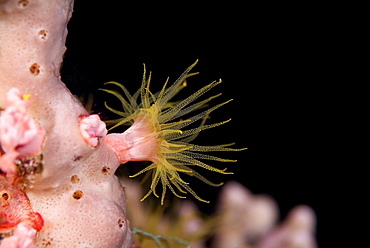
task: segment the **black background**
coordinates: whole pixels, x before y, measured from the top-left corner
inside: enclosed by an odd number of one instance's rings
[[[185,2],[171,5],[160,5],[125,6],[107,2],[102,6],[76,0],[73,16],[68,25],[67,50],[62,71],[62,79],[74,94],[82,95],[89,91],[93,92],[105,82],[112,80],[122,83],[133,93],[140,86],[144,62],[148,71],[152,71],[152,86],[159,90],[168,75],[173,82],[190,64],[199,58],[199,63],[193,70],[201,73],[189,80],[189,86],[184,90],[186,95],[220,77],[224,82],[211,91],[208,96],[222,92],[221,101],[233,98],[232,102],[212,113],[210,123],[232,118],[230,123],[201,133],[197,140],[209,145],[236,142],[236,147],[249,147],[246,151],[227,154],[223,157],[238,159],[238,163],[226,165],[235,175],[209,175],[213,181],[237,180],[255,193],[269,194],[277,200],[283,218],[292,207],[301,204],[307,204],[315,210],[318,218],[318,240],[321,247],[324,242],[324,229],[327,224],[323,210],[323,201],[329,199],[332,191],[324,182],[331,175],[327,172],[332,166],[331,144],[333,134],[329,122],[334,104],[327,100],[330,77],[328,71],[330,45],[327,41],[325,24],[316,25],[323,14],[307,6],[294,6],[242,4],[238,5],[189,5]],[[201,196],[215,202],[218,190],[192,180],[191,184]],[[95,110],[100,112],[99,101],[101,93],[97,92]],[[201,210],[212,211],[212,205],[200,204]]]

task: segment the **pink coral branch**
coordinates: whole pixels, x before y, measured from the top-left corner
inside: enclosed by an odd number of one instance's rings
[[[282,247],[291,248],[297,247],[308,248],[317,248],[317,244],[314,235],[315,228],[316,222],[316,218],[315,214],[311,208],[307,206],[296,206],[289,214],[284,222],[279,226],[275,228],[264,237],[256,246],[256,248],[278,248]]]

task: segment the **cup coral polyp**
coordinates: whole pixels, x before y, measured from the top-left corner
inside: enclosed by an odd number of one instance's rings
[[[152,172],[152,181],[148,192],[142,200],[146,199],[152,192],[157,198],[156,187],[160,181],[162,185],[162,191],[161,204],[163,204],[167,186],[176,197],[183,198],[178,192],[183,193],[189,192],[197,199],[204,202],[208,202],[198,196],[180,176],[179,172],[195,177],[212,186],[219,186],[223,183],[217,184],[211,182],[192,169],[191,166],[196,166],[222,174],[233,174],[225,169],[218,169],[199,160],[211,160],[225,162],[232,162],[236,161],[203,154],[203,152],[226,151],[239,151],[244,149],[228,148],[232,144],[209,146],[201,146],[188,143],[194,140],[200,131],[208,129],[224,124],[230,120],[208,125],[205,125],[205,121],[211,112],[227,103],[231,100],[222,103],[201,112],[191,117],[182,118],[187,114],[196,110],[206,107],[208,102],[221,94],[216,95],[202,101],[189,105],[202,95],[220,83],[221,80],[210,83],[180,102],[169,102],[177,93],[186,86],[186,79],[197,73],[189,74],[190,70],[196,65],[196,61],[167,89],[167,81],[159,93],[153,93],[149,90],[151,75],[147,79],[145,69],[141,87],[132,97],[125,87],[115,82],[107,82],[121,88],[125,95],[127,100],[116,91],[101,89],[114,95],[121,101],[124,111],[119,111],[110,107],[105,103],[108,109],[123,117],[118,119],[107,121],[107,124],[113,125],[112,129],[120,125],[132,124],[131,128],[120,134],[109,134],[102,139],[115,150],[121,164],[130,161],[152,161],[150,165],[131,177],[134,177],[148,171]],[[184,128],[198,120],[202,121],[198,127],[182,130]],[[137,99],[140,94],[141,102],[137,104]]]

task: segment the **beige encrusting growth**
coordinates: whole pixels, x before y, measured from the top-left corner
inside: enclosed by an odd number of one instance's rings
[[[112,150],[101,142],[94,149],[86,143],[79,130],[79,122],[82,116],[89,115],[86,111],[60,80],[59,71],[65,49],[65,42],[67,31],[66,26],[73,10],[73,0],[0,0],[0,109],[4,108],[5,94],[11,87],[16,87],[24,94],[30,94],[30,104],[27,113],[33,120],[45,130],[45,139],[42,146],[43,168],[40,179],[26,189],[33,210],[40,213],[44,220],[44,228],[36,235],[36,247],[106,247],[129,247],[131,238],[128,222],[125,216],[125,198],[122,186],[114,175],[115,170],[119,165],[118,159]]]

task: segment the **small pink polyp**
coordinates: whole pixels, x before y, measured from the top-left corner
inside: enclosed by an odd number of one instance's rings
[[[29,117],[26,112],[29,105],[28,99],[30,95],[22,95],[17,88],[11,88],[6,95],[6,107],[0,116],[0,141],[1,147],[5,154],[3,159],[4,165],[1,163],[0,168],[5,172],[15,172],[15,166],[10,166],[15,158],[23,158],[40,154],[44,138],[44,131],[40,126],[36,124],[34,120]]]
[[[14,235],[4,239],[1,244],[1,247],[15,247],[30,248],[35,248],[34,241],[36,234],[36,230],[31,228],[24,223],[20,223],[16,228],[14,234]]]
[[[79,123],[80,132],[84,140],[88,145],[92,147],[96,147],[98,144],[98,138],[106,136],[107,132],[106,126],[104,122],[99,119],[101,118],[97,115],[91,115],[82,117]]]

